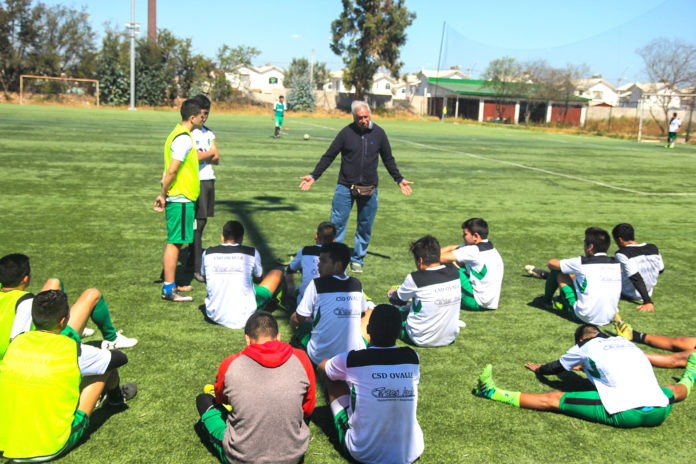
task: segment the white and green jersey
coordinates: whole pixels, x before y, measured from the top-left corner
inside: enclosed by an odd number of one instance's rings
[[[340,354],[329,360],[325,366],[325,371],[329,379],[346,381],[351,389],[351,402],[347,411],[349,418],[345,441],[346,447],[353,458],[362,463],[375,464],[400,464],[414,462],[422,453],[424,449],[423,433],[417,420],[418,387],[420,375],[418,354],[409,347],[394,347],[385,348],[374,347]]]
[[[501,256],[489,240],[483,240],[479,243],[474,245],[463,245],[452,251],[460,266],[465,267],[471,283],[475,299],[479,306],[486,309],[497,309],[499,301],[504,271],[504,265]]]
[[[678,132],[681,125],[681,120],[677,117],[675,117],[670,120],[669,127],[669,132],[675,133]]]
[[[294,257],[289,264],[288,267],[292,272],[300,272],[302,273],[300,290],[297,299],[298,304],[302,299],[304,293],[310,282],[319,276],[318,265],[321,248],[321,244],[303,247]]]
[[[278,118],[282,118],[284,117],[284,113],[287,107],[285,103],[279,101],[274,104],[274,108],[275,117]]]
[[[588,257],[581,256],[574,258],[560,260],[560,271],[565,274],[574,274],[573,284],[577,300],[574,311],[578,318],[585,322],[597,325],[605,325],[610,323],[618,309],[618,304],[621,293],[621,267],[618,261],[604,253],[597,253],[596,255]]]
[[[312,362],[318,364],[322,361],[343,352],[365,348],[365,343],[361,334],[361,316],[367,309],[367,302],[363,293],[361,283],[353,277],[340,277],[334,275],[315,279],[309,284],[302,299],[297,308],[297,314],[312,319],[312,326],[311,337],[307,346],[307,353]]]
[[[215,137],[214,132],[204,126],[200,129],[193,129],[191,132],[195,147],[198,152],[205,152],[210,150]],[[215,178],[214,172],[212,166],[209,162],[199,162],[199,181],[208,180],[214,180]]]
[[[575,366],[580,365],[588,378],[594,385],[607,412],[611,414],[642,407],[663,407],[668,405],[669,400],[662,391],[654,374],[651,364],[646,356],[635,344],[620,336],[612,337],[604,337],[600,335],[574,346],[561,357],[560,362],[564,369],[569,371]]]
[[[641,296],[634,286],[630,279],[630,276],[639,273],[644,282],[649,295],[652,295],[653,288],[656,286],[659,274],[664,270],[664,265],[662,257],[657,247],[653,244],[642,243],[638,244],[628,245],[619,249],[615,255],[621,266],[622,274],[622,294],[633,299],[640,300]]]
[[[390,295],[389,302],[397,306],[402,306],[411,299],[410,310],[405,325],[405,329],[410,339],[418,346],[427,346],[432,347],[449,345],[454,341],[459,332],[458,325],[461,301],[461,288],[459,271],[452,263],[410,273],[398,289]]]

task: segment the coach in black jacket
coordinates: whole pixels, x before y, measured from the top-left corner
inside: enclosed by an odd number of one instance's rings
[[[378,178],[377,169],[379,156],[391,176],[399,185],[404,195],[410,195],[412,183],[401,176],[393,156],[387,136],[383,129],[372,122],[369,105],[362,101],[354,101],[351,106],[354,122],[341,130],[319,161],[312,173],[301,178],[300,188],[304,191],[309,190],[313,184],[331,164],[339,153],[341,153],[341,164],[339,176],[332,204],[331,221],[337,228],[336,242],[344,241],[348,221],[353,203],[358,202],[358,213],[354,249],[351,257],[350,270],[357,273],[362,272],[363,259],[367,251],[378,206]]]

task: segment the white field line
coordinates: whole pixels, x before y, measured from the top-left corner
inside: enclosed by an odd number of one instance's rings
[[[491,158],[480,155],[449,149],[432,146],[416,142],[400,139],[392,139],[392,140],[432,150],[458,154],[482,160],[509,165],[520,168],[555,176],[562,177],[596,185],[615,190],[646,196],[696,196],[696,193],[680,192],[645,192],[633,189],[621,187],[593,180],[580,177],[525,165],[518,163]],[[305,125],[326,129],[336,129],[331,127],[303,122]]]

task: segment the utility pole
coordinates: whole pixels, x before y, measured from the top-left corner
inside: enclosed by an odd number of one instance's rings
[[[136,110],[135,103],[135,37],[139,30],[139,24],[135,23],[135,0],[131,0],[131,21],[125,24],[130,38],[130,105],[129,110]]]
[[[314,91],[313,84],[313,79],[314,59],[314,49],[313,47],[311,53],[310,72],[310,90]]]

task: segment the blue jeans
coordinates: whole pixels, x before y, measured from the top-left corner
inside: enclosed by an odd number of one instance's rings
[[[353,197],[348,187],[338,184],[336,188],[332,203],[331,217],[331,221],[337,228],[336,242],[344,243],[348,220],[354,203],[357,203],[358,212],[354,246],[353,252],[351,258],[351,262],[362,264],[367,251],[372,232],[372,227],[378,208],[378,194],[377,187],[371,197]]]

